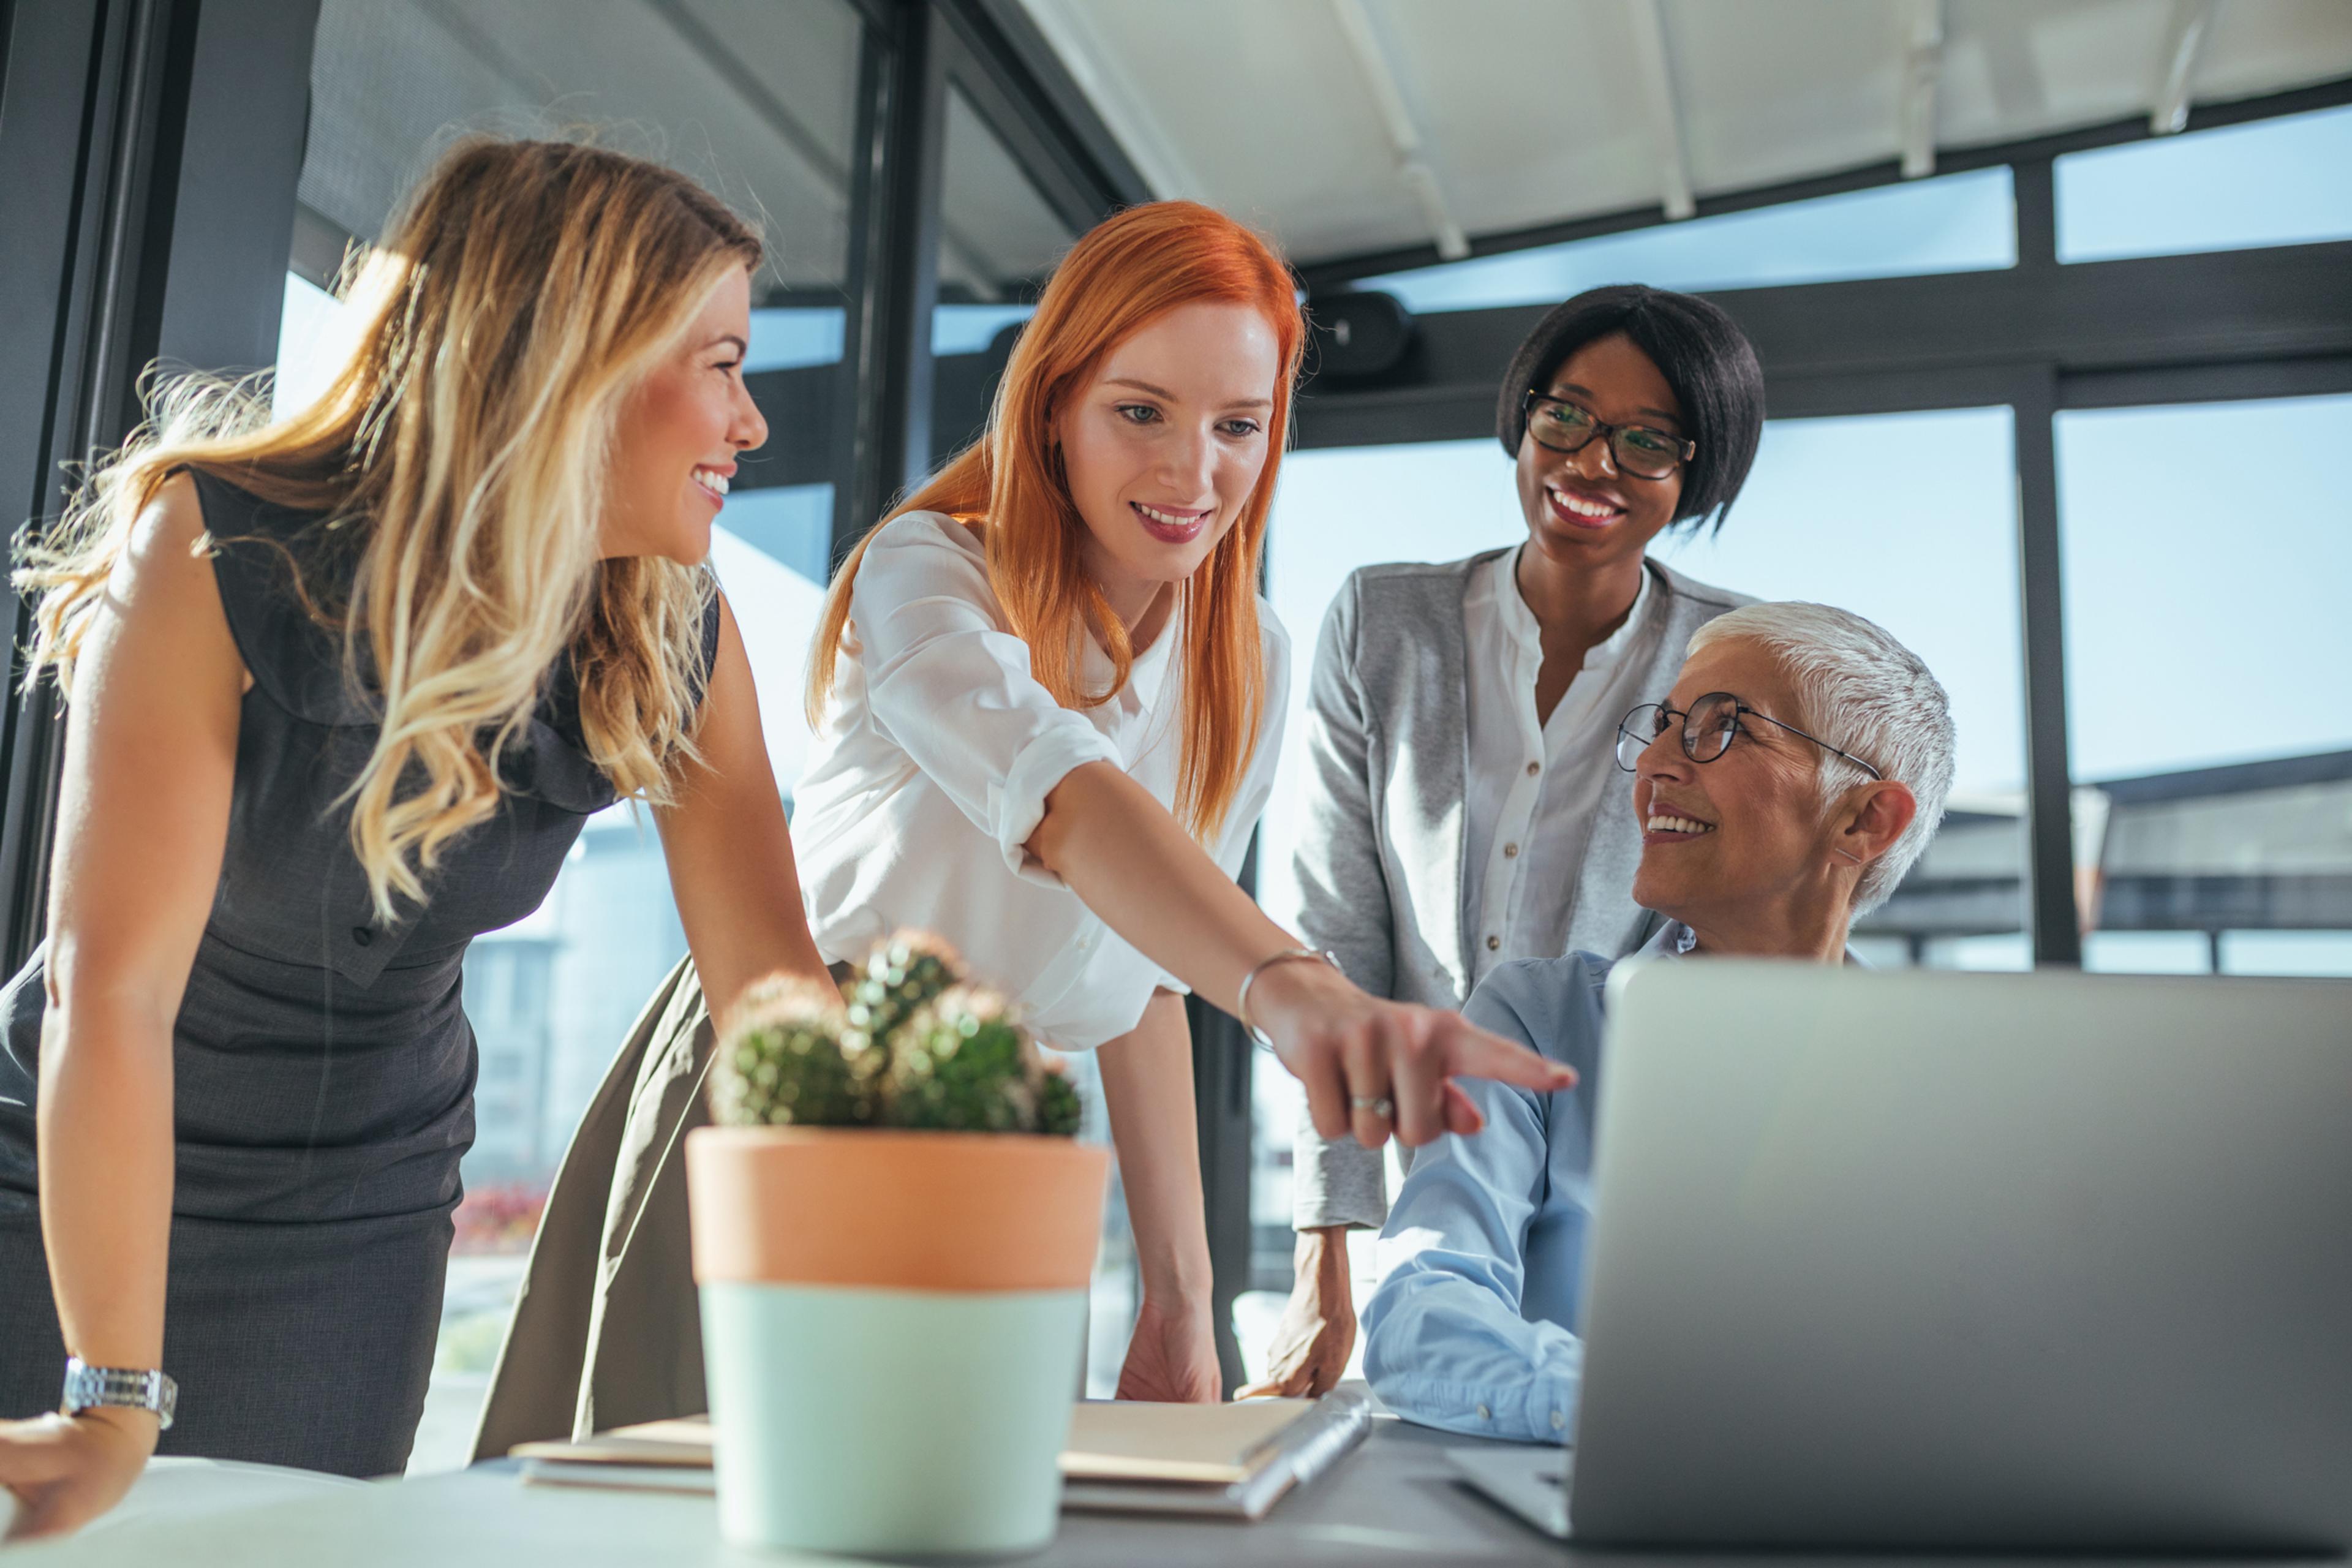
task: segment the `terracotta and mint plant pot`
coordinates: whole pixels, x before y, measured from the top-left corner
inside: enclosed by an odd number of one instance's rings
[[[687,1165],[722,1535],[735,1544],[881,1555],[1010,1555],[1040,1550],[1053,1540],[1061,1498],[1058,1464],[1081,1374],[1087,1300],[1108,1168],[1108,1151],[1064,1137],[866,1129],[709,1126],[688,1135]]]

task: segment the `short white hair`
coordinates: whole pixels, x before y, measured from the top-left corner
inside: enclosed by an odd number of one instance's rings
[[[1942,820],[1954,773],[1956,734],[1946,691],[1922,660],[1879,626],[1849,611],[1814,603],[1780,602],[1745,605],[1706,623],[1690,638],[1690,654],[1729,640],[1749,641],[1771,654],[1792,687],[1801,711],[1791,719],[1818,739],[1870,763],[1886,778],[1907,785],[1918,804],[1914,821],[1888,850],[1865,868],[1854,892],[1853,915],[1862,916],[1885,901],[1931,840]],[[1822,750],[1818,773],[1825,805],[1862,776],[1846,760]]]

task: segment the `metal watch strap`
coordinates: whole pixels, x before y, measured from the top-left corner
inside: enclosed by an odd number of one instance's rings
[[[67,1363],[61,1408],[68,1415],[94,1407],[124,1407],[152,1411],[159,1417],[159,1431],[173,1426],[176,1405],[177,1383],[160,1370],[138,1370],[91,1366],[70,1354]]]

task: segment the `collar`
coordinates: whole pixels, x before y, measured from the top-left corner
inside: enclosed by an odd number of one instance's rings
[[[1140,711],[1155,710],[1165,687],[1175,646],[1181,638],[1183,609],[1180,605],[1151,646],[1136,656],[1131,664],[1126,691]],[[1090,634],[1081,631],[1080,673],[1089,689],[1097,689],[1108,683],[1114,673],[1110,658]]]
[[[1697,941],[1696,931],[1682,922],[1669,919],[1637,952],[1635,956],[1645,957],[1658,956],[1672,957],[1685,956],[1694,951]]]
[[[1483,590],[1493,597],[1501,626],[1507,636],[1526,652],[1540,652],[1541,627],[1517,587],[1517,570],[1525,543],[1505,552],[1494,563]],[[1588,670],[1606,669],[1618,662],[1640,633],[1650,608],[1659,596],[1654,591],[1654,570],[1645,558],[1635,599],[1614,633],[1588,650],[1581,668]]]
[[[1679,921],[1668,920],[1654,936],[1638,950],[1637,956],[1685,956],[1696,951],[1697,943],[1696,932]],[[1843,963],[1848,968],[1864,968],[1868,967],[1849,947],[1844,953]]]

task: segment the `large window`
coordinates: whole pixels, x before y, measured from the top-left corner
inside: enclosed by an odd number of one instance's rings
[[[2352,973],[2352,710],[2335,693],[2352,660],[2352,621],[2344,599],[2352,577],[2352,488],[2341,462],[2352,447],[2352,395],[2064,413],[2058,421],[2073,772],[2093,810],[2077,816],[2084,833],[2085,961],[2093,968],[2183,972]]]
[[[1701,579],[1768,599],[1802,599],[1836,605],[1875,620],[1922,658],[1948,689],[1958,733],[1957,772],[1948,825],[1892,900],[1857,925],[1856,949],[1876,963],[1920,963],[1950,967],[2024,967],[2028,962],[2022,919],[2024,728],[2011,415],[1998,407],[1768,422],[1755,469],[1720,533],[1668,540],[1659,557]]]

